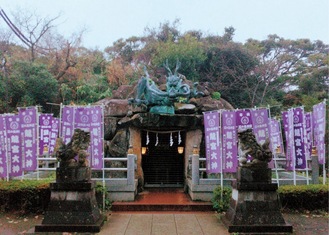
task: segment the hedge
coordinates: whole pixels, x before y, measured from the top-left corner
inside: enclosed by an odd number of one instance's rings
[[[9,212],[13,211],[18,212],[23,214],[32,213],[39,213],[44,211],[47,207],[49,203],[50,197],[50,189],[49,184],[55,180],[51,179],[47,179],[45,180],[22,180],[0,181],[0,211],[5,212]],[[103,204],[103,192],[107,192],[101,184],[96,184],[96,198],[99,208],[102,208]],[[111,206],[111,204],[106,198],[105,203],[105,209],[109,209]]]
[[[17,211],[23,213],[31,212],[33,213],[43,211],[49,203],[50,193],[49,184],[51,180],[21,180],[12,180],[10,181],[2,181],[0,185],[0,199],[1,211]]]
[[[300,185],[294,186],[290,185],[280,186],[278,190],[279,195],[282,208],[284,208],[301,211],[306,210],[311,211],[320,210],[328,212],[329,204],[328,206],[329,199],[328,194],[329,196],[329,189],[328,185],[317,184],[315,185]]]
[[[283,209],[286,209],[300,211],[324,211],[328,212],[329,208],[329,189],[328,185],[316,184],[318,185],[299,185],[295,186],[291,185],[280,186],[277,192],[279,196],[281,204]],[[227,187],[223,187],[223,200],[221,200],[221,186],[214,189],[214,194],[212,200],[213,206],[216,211],[220,213],[225,211],[228,209],[231,196],[231,188]]]

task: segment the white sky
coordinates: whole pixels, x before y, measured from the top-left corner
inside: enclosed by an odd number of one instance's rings
[[[206,34],[223,35],[225,27],[235,27],[234,41],[243,43],[249,38],[260,40],[266,39],[269,34],[274,34],[287,39],[294,39],[307,38],[311,40],[320,40],[329,45],[329,0],[323,0],[0,0],[0,7],[9,15],[19,7],[31,11],[35,10],[40,16],[53,17],[61,13],[62,15],[58,21],[58,31],[67,37],[73,32],[77,32],[84,27],[87,28],[83,42],[84,47],[103,49],[107,46],[111,46],[113,42],[121,38],[127,39],[132,36],[143,36],[145,27],[158,29],[160,23],[168,22],[172,23],[176,18],[181,20],[178,28],[181,33],[191,30],[200,30]],[[5,24],[0,18],[0,25]]]

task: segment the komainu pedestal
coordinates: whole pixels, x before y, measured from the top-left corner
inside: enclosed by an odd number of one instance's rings
[[[50,184],[51,192],[50,202],[46,211],[42,224],[35,227],[35,232],[85,232],[96,233],[100,232],[101,226],[103,225],[105,218],[100,211],[97,204],[95,193],[95,182],[90,180],[90,175],[91,171],[89,167],[59,167],[56,172],[56,182]]]
[[[232,196],[230,206],[222,220],[228,228],[228,232],[233,233],[233,232],[244,233],[292,233],[293,229],[291,225],[286,224],[280,210],[281,208],[279,198],[277,192],[278,185],[271,182],[271,169],[267,168],[259,168],[239,167],[237,175],[237,179],[232,182]]]

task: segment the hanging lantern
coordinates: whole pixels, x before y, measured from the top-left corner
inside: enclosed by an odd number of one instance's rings
[[[184,147],[182,146],[178,146],[178,148],[177,149],[179,154],[182,154],[184,151]]]
[[[147,151],[147,147],[142,147],[142,152],[141,150],[143,156],[144,155],[145,155]]]

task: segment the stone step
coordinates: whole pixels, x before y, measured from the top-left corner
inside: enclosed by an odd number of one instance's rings
[[[121,211],[119,212],[128,211],[180,211],[184,212],[203,211],[214,211],[212,203],[210,202],[192,201],[189,196],[189,195],[184,192],[182,188],[149,188],[138,194],[134,202],[113,202],[111,210],[114,211]]]
[[[214,211],[213,207],[211,203],[204,203],[182,204],[138,204],[119,202],[114,202],[112,205],[111,210],[115,212],[132,211],[174,211],[191,212],[196,211],[194,212],[200,211],[204,212],[209,211]]]

